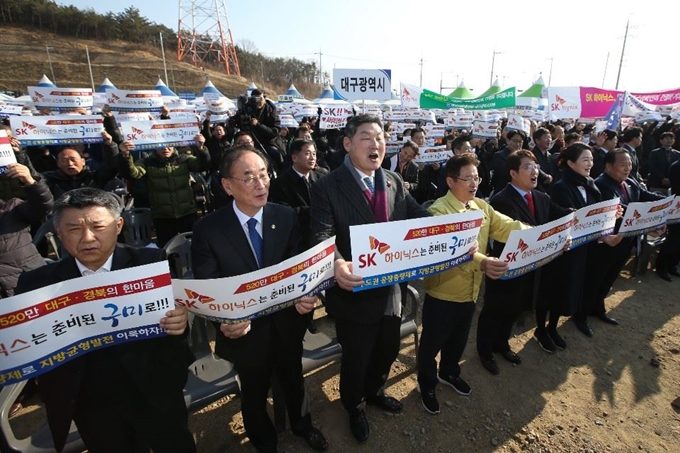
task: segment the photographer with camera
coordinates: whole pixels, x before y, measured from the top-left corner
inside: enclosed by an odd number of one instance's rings
[[[265,151],[271,162],[272,167],[276,172],[280,172],[281,167],[285,154],[285,145],[279,134],[280,130],[280,120],[274,104],[266,99],[262,91],[258,89],[254,89],[251,94],[246,103],[242,105],[234,116],[230,120],[231,125],[237,127],[242,131],[251,132],[255,139],[255,147]]]

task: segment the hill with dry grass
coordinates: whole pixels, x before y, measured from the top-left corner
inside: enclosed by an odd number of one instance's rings
[[[45,73],[60,87],[91,87],[86,47],[89,51],[95,88],[99,86],[106,75],[120,89],[152,89],[159,75],[165,79],[161,49],[122,41],[102,41],[69,38],[53,34],[13,27],[3,27],[3,39],[0,46],[0,91],[13,91],[26,92],[26,87],[36,84]],[[224,95],[233,98],[243,93],[252,81],[244,77],[230,76],[216,70],[197,68],[190,64],[176,61],[176,49],[165,47],[168,76],[166,83],[173,91],[190,91],[199,92],[205,84],[207,76]],[[321,90],[317,87],[297,87],[309,98],[315,98]],[[264,86],[271,98],[286,91],[287,87]],[[261,80],[254,80],[256,85],[262,86]]]

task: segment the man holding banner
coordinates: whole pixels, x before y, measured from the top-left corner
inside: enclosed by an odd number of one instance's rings
[[[177,307],[167,312],[160,325],[169,335],[111,346],[74,359],[39,377],[39,391],[46,408],[48,421],[56,451],[63,450],[73,420],[87,449],[92,453],[114,453],[152,450],[157,453],[196,452],[193,437],[187,426],[188,416],[183,396],[183,388],[187,379],[187,367],[193,362],[193,357],[182,337],[187,325],[187,308]],[[19,278],[16,293],[23,293],[64,281],[79,278],[91,279],[96,287],[97,274],[163,261],[163,252],[156,249],[138,249],[116,244],[117,238],[123,225],[121,201],[114,194],[93,188],[80,188],[67,192],[54,205],[53,218],[56,231],[70,257],[23,274]]]
[[[191,250],[194,274],[196,279],[210,279],[237,276],[278,264],[302,252],[297,215],[292,208],[267,202],[271,176],[267,172],[267,158],[253,147],[238,147],[223,157],[221,164],[222,187],[235,201],[203,218],[195,224]],[[305,314],[311,312],[319,299],[315,296],[301,298],[296,305],[244,322],[216,325],[215,354],[232,362],[240,378],[241,406],[246,433],[254,447],[260,452],[274,453],[277,449],[277,433],[267,413],[267,394],[273,374],[284,389],[286,405],[293,433],[305,439],[309,446],[318,451],[326,450],[329,444],[321,432],[313,427],[304,388],[301,359],[303,350],[302,342],[307,324]]]
[[[478,238],[479,250],[470,262],[425,279],[426,294],[423,307],[421,340],[418,352],[418,381],[423,407],[431,414],[439,414],[439,404],[434,390],[439,382],[449,386],[462,395],[469,395],[471,388],[460,376],[461,369],[459,363],[465,348],[483,275],[496,279],[503,275],[508,268],[508,264],[495,257],[485,255],[489,239],[506,242],[511,231],[524,228],[522,223],[496,211],[483,200],[475,197],[480,181],[477,170],[478,162],[474,155],[470,153],[452,157],[446,165],[448,192],[444,197],[438,199],[428,210],[435,215],[440,215],[465,212],[469,210],[480,210],[484,213],[482,225]],[[441,351],[439,370],[437,368],[436,357]]]
[[[520,358],[511,350],[508,342],[515,319],[524,310],[532,310],[535,291],[538,286],[536,279],[540,278],[540,270],[507,280],[500,280],[487,277],[485,283],[484,305],[479,316],[477,332],[477,351],[484,368],[496,376],[500,370],[492,353],[498,353],[511,363],[521,364]],[[534,154],[527,150],[520,150],[510,154],[506,161],[510,182],[490,200],[490,204],[498,212],[531,226],[540,225],[567,215],[572,211],[562,207],[551,201],[550,197],[543,192],[535,190],[538,182],[539,170]],[[491,255],[499,258],[505,244],[495,240]]]
[[[343,406],[348,413],[351,432],[359,442],[366,442],[371,432],[365,412],[366,403],[390,412],[400,412],[403,407],[401,402],[385,394],[384,387],[392,364],[398,355],[401,323],[401,298],[399,284],[352,293],[354,287],[363,285],[363,278],[353,273],[350,237],[350,225],[376,224],[377,229],[385,222],[430,216],[408,193],[401,178],[396,174],[380,167],[387,149],[381,120],[376,116],[361,114],[348,119],[342,144],[347,152],[343,165],[312,186],[311,211],[312,232],[317,243],[336,235],[336,258],[334,266],[337,285],[326,292],[326,310],[335,318],[337,336],[343,350],[340,374],[340,396]]]

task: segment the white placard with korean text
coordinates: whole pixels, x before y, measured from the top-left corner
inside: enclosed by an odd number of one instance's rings
[[[13,134],[19,141],[22,146],[65,145],[103,143],[102,133],[104,129],[102,116],[96,115],[56,115],[52,116],[10,116],[10,123]]]
[[[159,90],[138,90],[134,91],[124,90],[107,90],[107,103],[111,110],[124,112],[127,111],[160,111],[164,104],[163,98]]]
[[[525,119],[522,115],[514,114],[509,114],[508,119],[505,129],[510,130],[519,130],[524,132],[527,136],[530,135],[530,125],[531,123],[529,119]]]
[[[420,163],[424,164],[431,163],[440,163],[448,161],[454,154],[452,150],[446,150],[446,145],[441,145],[443,146],[434,147],[426,149],[425,152],[420,152],[418,156],[413,159],[415,163]]]
[[[422,127],[426,134],[428,138],[443,138],[446,134],[446,125],[440,124],[427,124]]]
[[[482,223],[482,211],[470,211],[468,212],[385,223],[350,226],[353,273],[363,277],[363,284],[354,288],[355,292],[394,284],[440,273],[471,260],[470,249],[477,239]]]
[[[656,230],[665,224],[669,211],[674,204],[674,195],[657,201],[645,202],[633,202],[628,204],[618,232],[627,236],[632,236]]]
[[[204,280],[173,280],[176,304],[186,306],[190,312],[210,320],[225,323],[236,323],[270,314],[293,305],[299,298],[320,292],[332,286],[335,282],[334,275],[335,235],[325,241],[299,255],[290,258],[276,265],[261,269],[250,273],[232,277]]]
[[[336,100],[354,101],[367,100],[386,101],[391,99],[391,70],[385,69],[333,69],[333,82],[334,96]]]
[[[118,123],[127,122],[150,121],[152,116],[149,112],[115,112],[114,115]]]
[[[510,279],[518,277],[543,266],[562,254],[568,239],[573,221],[574,215],[571,213],[561,218],[545,224],[522,230],[513,230],[510,235],[499,258],[510,266],[501,279]]]
[[[24,106],[0,101],[0,118],[5,118],[11,116],[16,116],[21,115]]]
[[[617,211],[620,203],[619,197],[586,206],[574,212],[574,218],[570,233],[572,240],[571,249],[575,248],[582,245],[613,233],[615,228]]]
[[[57,109],[64,110],[80,108],[89,108],[93,106],[93,93],[91,89],[87,88],[69,88],[29,86],[28,91],[32,101],[38,109],[43,108]]]
[[[666,221],[669,225],[680,223],[680,196],[676,195],[672,204],[668,209],[668,215]]]
[[[118,344],[167,335],[158,323],[174,305],[171,281],[167,260],[156,263],[64,281],[34,291],[1,300],[0,313],[0,385],[7,385],[38,376],[87,353]]]
[[[4,129],[0,129],[0,175],[5,173],[9,164],[16,163],[16,157],[9,138],[6,131]]]
[[[497,138],[499,129],[498,123],[494,122],[488,122],[475,120],[473,123],[472,137],[489,138]]]
[[[196,145],[197,143],[194,139],[199,132],[199,125],[198,121],[190,121],[174,120],[163,120],[139,122],[121,122],[120,127],[125,141],[128,141],[134,144],[136,150],[155,149],[166,146],[187,146]]]
[[[347,118],[353,115],[352,107],[336,106],[327,106],[322,108],[322,112],[319,121],[319,125],[320,129],[337,129],[344,128],[347,122]]]

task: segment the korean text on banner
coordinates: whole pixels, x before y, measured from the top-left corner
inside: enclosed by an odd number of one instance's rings
[[[472,211],[462,213],[391,222],[388,229],[381,224],[371,224],[350,226],[350,232],[353,269],[354,274],[363,277],[363,284],[354,288],[354,292],[391,285],[443,272],[473,259],[468,251],[477,239],[482,223],[482,211]]]
[[[135,91],[119,90],[107,90],[107,103],[112,111],[160,111],[164,103],[161,92],[157,90],[139,90]]]
[[[174,308],[171,280],[167,261],[69,280],[3,300],[0,309],[0,385],[7,385],[38,376],[84,354],[122,343],[162,336],[166,334],[159,324],[166,312]]]
[[[420,163],[424,164],[429,163],[442,163],[448,161],[454,155],[453,151],[444,149],[446,148],[445,144],[440,146],[432,147],[425,149],[416,156],[413,160],[416,163]]]
[[[165,146],[185,146],[196,145],[195,137],[199,132],[199,123],[194,121],[171,120],[165,120],[138,122],[120,122],[120,128],[125,140],[134,144],[136,150],[155,149]]]
[[[64,110],[69,110],[79,108],[88,108],[93,106],[93,93],[91,89],[87,88],[70,88],[44,87],[28,86],[28,92],[36,108],[46,108]]]
[[[333,69],[334,98],[337,100],[354,101],[367,100],[386,101],[391,99],[391,70],[387,69]]]
[[[512,231],[499,258],[510,266],[501,279],[510,279],[518,277],[543,266],[562,254],[564,247],[567,242],[573,222],[573,212],[561,218],[529,229]]]
[[[23,108],[21,105],[10,103],[0,101],[0,118],[5,118],[11,116],[17,116],[22,114]]]
[[[615,228],[617,210],[620,203],[619,197],[612,199],[586,206],[574,212],[574,220],[571,229],[572,242],[571,249],[575,248],[582,245],[613,233]]]
[[[658,201],[646,202],[637,202],[629,203],[627,207],[618,232],[627,236],[632,236],[656,230],[663,226],[666,222],[669,211],[673,206],[675,196],[670,196]]]
[[[16,163],[16,157],[9,138],[6,131],[4,129],[0,129],[0,175],[5,173],[9,164]]]
[[[270,314],[293,305],[301,297],[316,294],[332,286],[334,282],[335,235],[309,250],[275,265],[246,274],[232,277],[204,280],[172,280],[176,304],[186,306],[190,312],[210,320],[225,323],[236,323]]]
[[[10,124],[14,135],[20,142],[22,146],[65,145],[103,143],[102,133],[104,129],[102,116],[96,115],[61,115],[57,116],[10,116]]]
[[[344,128],[347,122],[347,118],[353,115],[352,109],[344,106],[335,106],[331,107],[323,107],[322,110],[319,122],[319,129],[337,129]]]

